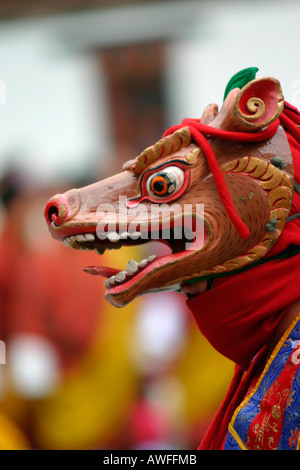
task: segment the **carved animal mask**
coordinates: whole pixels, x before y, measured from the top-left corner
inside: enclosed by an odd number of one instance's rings
[[[95,250],[101,255],[107,249],[136,245],[154,240],[159,240],[169,245],[170,254],[158,257],[152,256],[138,263],[132,259],[125,270],[102,267],[88,267],[85,271],[106,277],[106,298],[115,306],[122,307],[141,294],[162,289],[177,290],[182,283],[197,279],[205,279],[229,273],[251,265],[266,256],[281,234],[290,210],[293,192],[293,168],[291,152],[285,132],[278,121],[284,105],[280,83],[272,78],[253,79],[241,88],[234,88],[228,94],[219,112],[216,104],[207,106],[200,120],[186,118],[181,125],[170,128],[160,141],[143,151],[137,158],[126,163],[121,173],[91,185],[53,196],[48,202],[45,209],[45,217],[53,237],[76,249]]]

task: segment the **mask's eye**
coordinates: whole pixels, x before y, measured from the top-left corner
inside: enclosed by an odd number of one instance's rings
[[[169,166],[160,171],[153,174],[147,179],[146,186],[147,191],[149,196],[153,197],[167,197],[174,194],[179,191],[182,186],[184,182],[184,171],[176,166]]]

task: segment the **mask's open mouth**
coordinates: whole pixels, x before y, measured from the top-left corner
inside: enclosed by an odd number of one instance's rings
[[[211,238],[211,226],[205,219],[192,215],[188,218],[184,218],[185,226],[180,218],[169,220],[156,230],[147,231],[143,228],[139,231],[130,232],[120,231],[118,226],[115,231],[100,232],[96,226],[79,226],[75,224],[64,229],[63,243],[75,249],[88,250],[93,250],[102,255],[106,250],[119,249],[123,246],[130,247],[155,241],[162,243],[167,247],[166,254],[158,256],[154,253],[139,261],[129,260],[126,267],[122,269],[100,266],[88,266],[83,270],[90,274],[105,277],[104,285],[107,289],[106,297],[111,301],[112,296],[116,298],[125,291],[135,290],[134,296],[157,290],[174,290],[179,289],[180,269],[173,270],[172,276],[168,271],[168,276],[164,277],[164,270],[168,267],[205,249]],[[159,272],[159,277],[155,274]]]

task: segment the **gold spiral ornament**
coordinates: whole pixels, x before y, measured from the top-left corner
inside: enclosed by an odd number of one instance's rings
[[[249,111],[255,113],[251,115],[247,115],[247,119],[252,120],[260,118],[265,112],[265,104],[263,100],[257,97],[253,97],[249,99],[247,103],[247,107]]]

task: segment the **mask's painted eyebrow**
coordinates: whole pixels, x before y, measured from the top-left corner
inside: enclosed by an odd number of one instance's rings
[[[143,172],[142,177],[147,173],[154,171],[167,166],[173,165],[173,163],[178,163],[183,164],[186,166],[190,166],[193,164],[188,162],[184,159],[171,159],[173,160],[169,160],[166,162],[161,163],[161,164],[151,168],[149,168]]]

